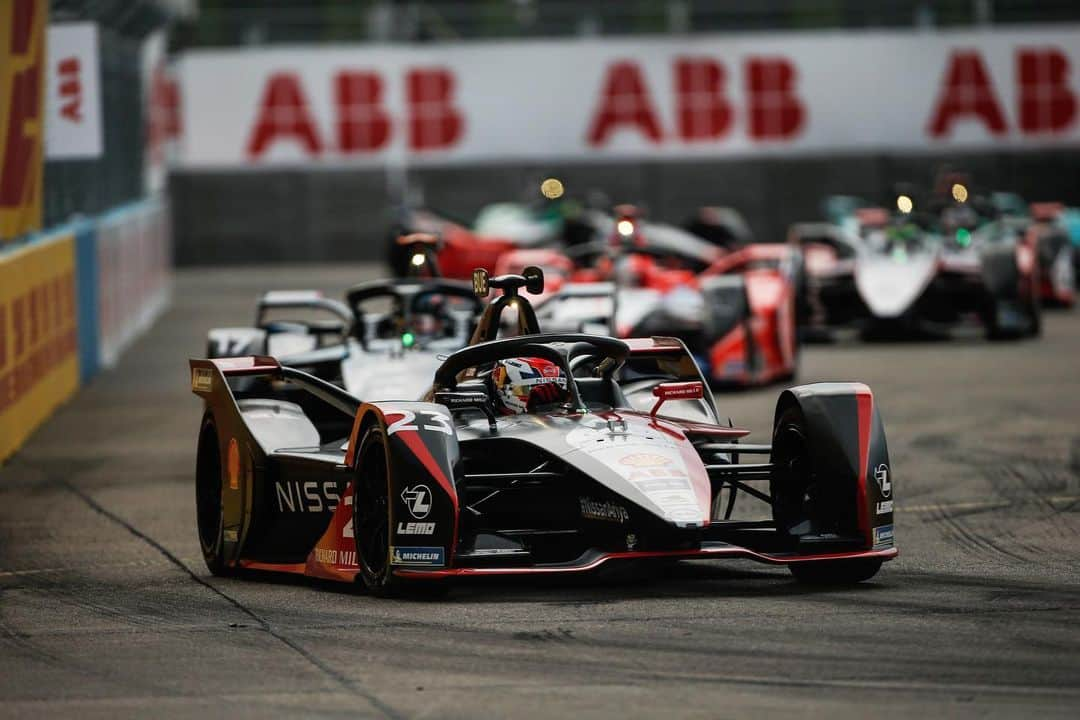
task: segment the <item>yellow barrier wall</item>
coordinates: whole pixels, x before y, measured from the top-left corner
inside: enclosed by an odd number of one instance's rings
[[[47,19],[49,7],[47,0],[0,0],[0,242],[39,229],[42,221],[43,159],[45,77],[44,61]]]
[[[0,255],[0,462],[8,458],[51,413],[56,407],[70,397],[79,386],[74,235],[66,234]]]

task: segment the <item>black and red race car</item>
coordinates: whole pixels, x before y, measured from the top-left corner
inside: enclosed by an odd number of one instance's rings
[[[883,425],[870,389],[859,383],[815,384],[785,390],[777,401],[772,446],[744,442],[749,431],[719,423],[719,415],[698,368],[681,341],[662,338],[621,340],[592,334],[539,334],[531,308],[518,291],[538,277],[532,270],[528,276],[476,277],[477,294],[503,290],[488,306],[479,328],[497,328],[504,308],[518,305],[524,334],[471,345],[448,356],[436,373],[424,402],[392,399],[362,402],[336,386],[262,356],[190,361],[192,391],[206,402],[199,434],[195,481],[199,541],[209,570],[222,576],[257,569],[363,584],[377,595],[474,576],[581,573],[609,563],[654,559],[745,558],[787,567],[800,581],[849,583],[868,579],[897,554],[893,536],[893,484]],[[543,400],[508,415],[500,404],[507,365],[524,360],[544,370],[536,378]],[[744,503],[766,511],[743,513]]]

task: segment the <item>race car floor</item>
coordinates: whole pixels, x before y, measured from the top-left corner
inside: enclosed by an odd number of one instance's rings
[[[190,393],[186,358],[201,353],[208,326],[250,323],[256,291],[273,287],[337,289],[375,274],[373,268],[307,267],[284,270],[246,269],[185,270],[177,274],[173,307],[120,361],[66,404],[0,472],[0,717],[146,717],[619,717],[1080,717],[1080,312],[1049,314],[1041,341],[991,345],[982,341],[812,346],[804,354],[801,381],[859,379],[873,387],[886,422],[895,480],[897,537],[902,554],[870,583],[852,589],[812,590],[795,584],[786,571],[742,562],[682,564],[567,582],[504,581],[465,585],[438,601],[376,600],[355,589],[294,579],[219,580],[209,575],[198,552],[192,486],[199,401]],[[720,408],[767,442],[776,388],[720,396]]]

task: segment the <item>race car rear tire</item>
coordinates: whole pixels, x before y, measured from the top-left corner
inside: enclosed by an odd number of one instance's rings
[[[993,288],[984,313],[984,321],[987,339],[994,341],[1019,339],[1025,337],[1038,337],[1041,333],[1041,302],[1039,290],[1039,274],[1037,262],[1026,282],[1022,278],[1014,255],[999,253],[984,259],[984,263],[989,267],[992,261],[994,269],[999,275],[996,292]],[[1024,322],[1001,323],[1002,315],[1010,310],[1024,317]]]
[[[872,558],[859,559],[836,560],[795,563],[788,565],[790,571],[797,581],[805,584],[818,585],[845,585],[858,583],[872,578],[878,571],[883,563],[881,559]]]
[[[207,414],[204,418],[199,438],[196,463],[196,506],[199,543],[207,567],[215,576],[232,576],[237,570],[227,564],[224,555],[223,475],[224,471],[216,428],[212,415]]]
[[[361,442],[354,484],[353,500],[354,530],[357,558],[361,579],[368,590],[377,595],[391,594],[395,584],[390,558],[390,455],[385,430],[380,426],[373,426],[366,433]]]

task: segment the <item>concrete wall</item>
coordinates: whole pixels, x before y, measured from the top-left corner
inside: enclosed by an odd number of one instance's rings
[[[574,197],[599,188],[613,201],[643,203],[653,218],[680,221],[704,204],[735,206],[744,214],[760,240],[781,240],[791,222],[819,219],[822,197],[838,192],[879,199],[887,195],[896,180],[928,184],[943,163],[970,173],[977,188],[1014,191],[1031,200],[1060,200],[1080,206],[1080,154],[1079,150],[939,156],[840,156],[695,162],[523,165],[410,170],[409,186],[422,188],[424,204],[451,215],[470,219],[483,204],[538,197],[539,181],[546,176],[558,176]],[[381,171],[283,171],[174,173],[170,180],[174,225],[175,258],[178,265],[327,261],[383,258],[391,198],[386,175]]]

